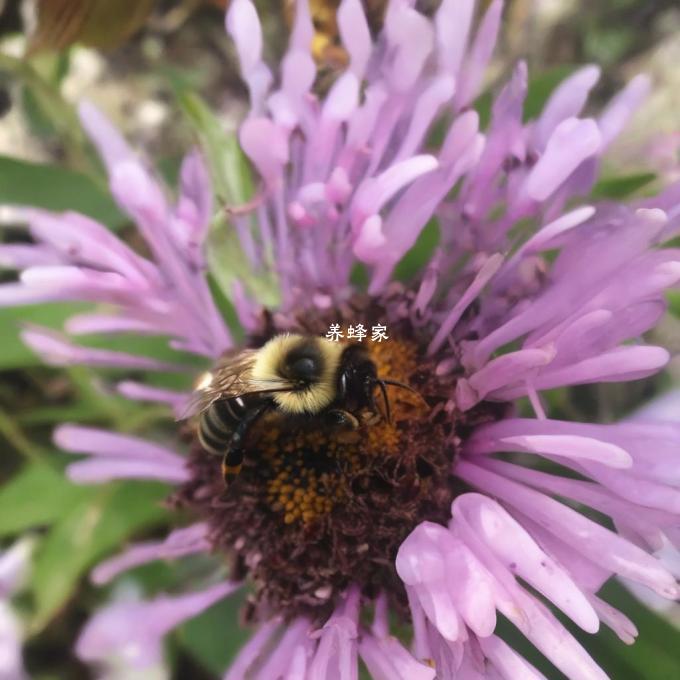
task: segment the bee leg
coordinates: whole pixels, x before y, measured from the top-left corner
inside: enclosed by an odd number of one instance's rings
[[[238,448],[234,449],[230,448],[224,455],[221,466],[221,471],[226,488],[237,478],[242,466],[243,456],[243,448]]]
[[[239,422],[232,434],[228,448],[225,453],[221,466],[223,479],[227,488],[237,477],[241,469],[245,450],[245,441],[250,427],[253,423],[269,406],[263,406],[247,413]]]
[[[357,418],[349,412],[341,409],[331,409],[326,414],[327,422],[334,427],[350,430],[355,430],[359,428],[359,422]]]

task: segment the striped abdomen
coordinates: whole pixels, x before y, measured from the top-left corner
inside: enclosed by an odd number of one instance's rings
[[[198,437],[201,444],[206,451],[218,455],[224,455],[229,447],[234,432],[243,418],[246,412],[245,404],[240,397],[230,398],[213,402],[200,416],[198,431]]]

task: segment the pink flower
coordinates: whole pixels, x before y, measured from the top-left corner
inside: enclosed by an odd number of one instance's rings
[[[680,594],[675,577],[656,553],[665,545],[680,545],[680,424],[642,419],[605,425],[551,419],[541,392],[572,385],[638,380],[664,369],[670,354],[642,339],[666,312],[665,292],[680,282],[680,250],[664,246],[680,228],[680,187],[639,203],[585,204],[605,149],[622,129],[649,86],[639,75],[595,118],[582,111],[600,73],[593,65],[577,71],[557,88],[536,120],[522,120],[528,69],[521,62],[496,98],[486,130],[473,109],[501,22],[502,2],[494,0],[473,31],[473,0],[445,0],[431,21],[404,0],[390,2],[381,35],[373,42],[359,0],[342,0],[337,21],[351,62],[322,98],[314,92],[315,67],[309,49],[313,29],[306,4],[300,1],[290,43],[276,79],[263,61],[259,18],[250,0],[232,0],[226,19],[250,94],[251,111],[238,132],[241,145],[261,179],[256,199],[231,211],[243,258],[255,275],[275,274],[283,303],[268,316],[243,281],[230,292],[250,345],[290,329],[317,333],[328,320],[385,322],[392,330],[394,358],[381,359],[419,388],[430,409],[426,417],[403,411],[394,430],[347,448],[343,459],[328,447],[311,458],[302,445],[274,437],[274,455],[261,443],[259,466],[245,462],[243,482],[224,496],[215,461],[194,442],[189,456],[156,443],[78,425],[61,425],[54,438],[64,450],[90,456],[69,466],[70,478],[89,483],[124,477],[160,479],[177,487],[173,499],[196,515],[196,522],[161,541],[136,545],[95,569],[98,584],[141,562],[210,552],[234,558],[233,579],[195,592],[102,610],[86,627],[76,649],[83,660],[97,661],[122,648],[139,668],[158,662],[164,633],[231,592],[243,576],[255,586],[251,617],[259,625],[224,678],[357,678],[360,658],[375,679],[543,677],[495,632],[499,611],[565,675],[578,680],[607,676],[553,613],[558,610],[589,634],[605,623],[627,644],[635,639],[635,625],[597,595],[608,578],[621,577],[672,601]],[[85,103],[80,116],[108,168],[113,196],[138,226],[151,255],[142,257],[100,225],[80,215],[24,211],[35,246],[0,250],[21,271],[18,282],[0,286],[4,305],[75,299],[107,304],[109,311],[76,316],[65,324],[69,334],[130,332],[166,334],[172,346],[216,360],[227,350],[237,349],[206,287],[204,244],[214,205],[201,156],[192,152],[183,165],[179,200],[173,203],[157,180],[96,109]],[[67,338],[32,327],[25,341],[51,364],[83,363],[120,369],[187,370],[131,354],[82,347]],[[407,285],[395,281],[394,268],[435,218],[441,235],[428,264]],[[118,390],[131,399],[168,403],[180,415],[186,396],[124,379]],[[292,513],[311,486],[333,479],[340,501],[319,502],[310,521]],[[389,610],[412,625],[412,641],[394,637]],[[359,263],[369,273],[367,291],[359,291],[352,274]],[[611,518],[606,527],[581,511],[587,507]],[[534,414],[519,416],[517,401],[526,398]],[[434,124],[445,133],[441,145],[430,144]],[[285,485],[279,477],[281,460],[289,465]],[[360,614],[372,607],[372,625]]]
[[[24,670],[22,655],[22,641],[24,634],[20,619],[11,604],[11,598],[22,586],[27,572],[30,555],[32,551],[33,543],[29,536],[22,539],[0,554],[0,677],[9,680],[24,680],[27,676]]]

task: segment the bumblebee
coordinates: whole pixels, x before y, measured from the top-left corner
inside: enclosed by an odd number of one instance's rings
[[[286,419],[306,419],[321,427],[355,430],[360,427],[360,417],[366,414],[390,419],[390,407],[386,386],[391,385],[411,390],[407,385],[378,376],[376,366],[366,347],[356,344],[344,344],[309,335],[283,334],[272,338],[259,349],[249,349],[224,359],[196,392],[193,409],[199,415],[198,438],[203,448],[210,453],[223,456],[222,473],[227,486],[237,477],[242,465],[248,434],[252,426],[267,413],[276,412]],[[376,390],[382,395],[384,414],[379,411],[376,401]]]

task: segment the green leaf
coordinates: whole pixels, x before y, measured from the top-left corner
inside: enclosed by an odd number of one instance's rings
[[[231,301],[225,294],[216,281],[214,275],[210,274],[208,277],[208,283],[213,299],[218,310],[226,322],[236,343],[239,344],[245,339],[245,332],[241,325],[235,308]]]
[[[120,212],[110,195],[88,176],[56,165],[32,163],[5,156],[0,156],[0,204],[27,205],[57,211],[71,210],[83,213],[113,228],[119,228],[128,222],[127,218]]]
[[[56,468],[46,463],[36,462],[27,465],[0,489],[0,536],[13,535],[40,526],[55,522],[73,505],[88,498],[91,492],[88,488],[73,484]]]
[[[361,262],[355,262],[350,273],[350,283],[357,289],[363,291],[367,290],[370,280],[370,274],[366,265]]]
[[[669,311],[676,317],[680,318],[680,291],[675,291],[671,290],[666,292],[666,296],[669,304]]]
[[[254,191],[254,186],[248,162],[240,147],[235,132],[225,130],[221,123],[206,104],[198,95],[171,78],[171,82],[180,108],[199,139],[206,154],[217,196],[228,205],[244,204],[252,198]]]
[[[167,494],[167,487],[154,483],[126,483],[97,487],[95,496],[73,504],[52,527],[43,541],[35,557],[32,581],[35,609],[31,625],[32,632],[36,632],[43,628],[61,608],[76,589],[78,581],[91,566],[110,552],[122,548],[126,540],[137,531],[161,523],[166,513],[159,503]]]
[[[198,95],[188,89],[180,79],[170,74],[168,78],[185,118],[196,134],[207,158],[217,197],[223,206],[237,206],[248,202],[254,196],[254,185],[250,165],[241,149],[235,131],[226,131],[220,121]],[[274,273],[276,269],[272,253],[264,253],[265,263],[261,271],[253,272],[244,253],[235,230],[226,218],[226,212],[222,209],[214,221],[206,251],[210,273],[226,297],[232,299],[232,288],[235,281],[240,281],[250,296],[266,306],[275,307],[281,303],[278,282]],[[257,237],[251,221],[253,238]]]
[[[488,127],[491,117],[493,102],[493,95],[491,91],[487,90],[478,97],[473,104],[473,108],[479,114],[479,129],[483,130]],[[442,134],[442,142],[444,138]]]
[[[186,649],[208,670],[220,676],[222,675],[246,640],[250,637],[252,631],[245,630],[237,624],[239,620],[238,611],[245,601],[245,593],[241,591],[228,598],[217,603],[197,617],[189,621],[178,630],[177,637],[180,644]]]
[[[634,174],[602,179],[593,187],[592,194],[593,198],[598,199],[620,199],[628,197],[634,194],[654,181],[656,177],[655,173],[644,172]]]
[[[237,280],[243,285],[250,296],[265,306],[272,308],[278,307],[280,302],[280,294],[273,266],[264,266],[261,271],[255,272],[251,269],[247,258],[243,252],[236,232],[225,220],[219,219],[210,234],[207,250],[207,257],[210,273],[226,297],[231,300],[233,296],[232,287]]]

